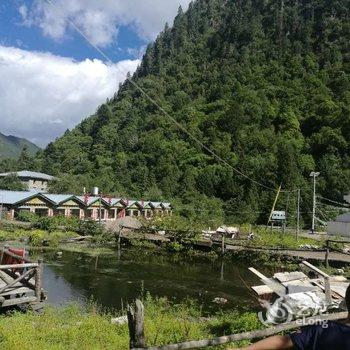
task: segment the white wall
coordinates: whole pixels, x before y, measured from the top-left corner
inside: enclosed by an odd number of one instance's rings
[[[350,222],[328,222],[327,227],[327,233],[330,235],[340,235],[346,237],[350,237]]]

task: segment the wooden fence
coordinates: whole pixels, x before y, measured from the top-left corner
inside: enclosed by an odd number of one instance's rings
[[[297,329],[304,325],[313,324],[317,322],[336,320],[341,320],[347,318],[348,314],[347,312],[334,313],[335,314],[320,315],[307,318],[303,320],[299,320],[265,329],[235,334],[227,335],[210,339],[195,340],[160,346],[146,346],[146,336],[144,328],[144,306],[140,300],[136,300],[134,306],[128,306],[128,319],[130,342],[130,350],[174,350],[197,349],[213,346],[217,346],[233,342],[245,340],[252,340],[271,336],[285,331],[289,331]]]
[[[35,310],[45,298],[45,295],[42,286],[42,261],[34,262],[27,258],[14,254],[5,247],[2,249],[1,256],[1,262],[6,261],[6,258],[10,257],[16,261],[15,263],[4,264],[0,265],[0,307],[6,307],[24,304],[30,304]]]
[[[348,240],[340,240],[342,241],[337,240],[333,240],[327,239],[329,240],[326,240],[325,260],[325,264],[328,269],[329,265],[329,254],[331,250],[334,251],[335,251],[340,253],[349,255],[349,253],[346,253],[333,247],[331,247],[331,243],[344,244],[350,244],[350,241]]]

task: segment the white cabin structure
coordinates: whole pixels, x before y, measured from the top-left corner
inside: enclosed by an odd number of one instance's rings
[[[350,237],[350,211],[348,212],[340,215],[334,220],[336,221],[328,222],[327,225],[327,233],[330,235],[339,235],[345,237]],[[344,196],[344,200],[350,203],[350,194]]]

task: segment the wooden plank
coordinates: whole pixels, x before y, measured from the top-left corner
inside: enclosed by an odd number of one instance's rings
[[[6,274],[5,272],[0,270],[0,279],[1,279],[0,283],[5,282],[7,284],[9,284],[13,279]]]
[[[6,290],[7,288],[11,287],[17,283],[18,283],[22,280],[27,276],[33,273],[34,272],[33,269],[29,269],[31,270],[27,270],[26,272],[19,276],[11,282],[0,289],[0,294]]]
[[[339,295],[343,298],[345,298],[346,294],[346,291],[349,285],[349,283],[342,284],[335,284],[331,282],[330,285],[331,290]]]
[[[287,294],[287,290],[285,286],[284,286],[274,279],[273,278],[269,278],[269,279],[262,280],[266,285],[274,291],[277,295],[281,297],[286,295]]]
[[[38,265],[38,263],[28,263],[24,264],[16,264],[4,265],[0,265],[0,270],[15,269],[30,268],[37,267]]]
[[[345,298],[346,291],[349,285],[349,282],[346,283],[342,282],[330,282],[330,286],[331,290],[333,293],[333,297],[337,298],[337,296],[342,297],[340,298]],[[313,282],[323,290],[325,290],[324,281],[322,280],[318,280]],[[334,293],[336,294],[338,295],[334,295]]]
[[[346,277],[342,276],[331,276],[330,279],[331,282],[345,282],[350,283]]]
[[[12,287],[15,288],[19,288],[23,286],[24,284],[20,282],[18,282],[11,287],[12,289]],[[1,283],[0,282],[0,287],[4,287],[8,285],[7,284]]]
[[[296,280],[306,279],[309,277],[300,271],[294,271],[296,272],[277,273],[272,276],[282,283],[291,281]]]
[[[280,296],[284,296],[286,293],[286,288],[282,285],[276,280],[272,278],[268,278],[253,267],[250,267],[249,270],[261,279],[261,281],[276,293],[276,294]]]
[[[34,291],[33,290],[26,287],[22,287],[18,288],[14,288],[6,291],[0,294],[0,296],[9,296],[19,294],[25,294],[34,293]]]
[[[257,339],[275,335],[282,332],[297,329],[304,325],[313,324],[317,321],[332,320],[342,320],[347,318],[348,314],[347,312],[342,312],[333,314],[319,315],[285,324],[277,325],[273,327],[261,330],[247,332],[218,337],[217,338],[183,342],[182,343],[172,344],[161,346],[143,347],[131,348],[134,350],[182,350],[204,348],[211,346],[216,346],[238,341]]]
[[[319,291],[319,288],[316,286],[312,284],[311,284],[309,280],[301,279],[303,280],[292,280],[288,282],[282,283],[286,288],[287,286],[288,294],[290,294],[304,292],[312,292]]]
[[[34,278],[32,278],[27,281],[28,280],[23,280],[22,279],[21,284],[28,287],[29,288],[34,290],[35,288],[35,283]],[[17,275],[11,270],[4,270],[3,272],[10,276],[12,279],[17,278]]]
[[[271,294],[275,292],[269,287],[265,285],[262,285],[258,286],[254,286],[250,288],[259,296],[262,296],[267,294]]]
[[[267,279],[269,278],[265,276],[257,270],[255,268],[251,267],[250,266],[249,270],[261,279]]]
[[[30,297],[24,297],[20,298],[6,299],[5,300],[2,305],[4,307],[6,307],[11,306],[34,302],[38,299],[34,296]]]
[[[327,278],[331,277],[326,273],[323,271],[319,269],[313,265],[306,261],[302,261],[303,264],[309,268],[323,277],[329,277]]]
[[[314,282],[316,286],[318,286],[324,293],[325,291],[324,281],[317,281],[319,282]],[[332,298],[336,299],[338,300],[343,298],[336,292],[332,291]]]

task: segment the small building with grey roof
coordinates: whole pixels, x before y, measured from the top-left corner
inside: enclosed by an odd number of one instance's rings
[[[49,186],[49,183],[55,180],[55,177],[52,176],[44,173],[37,172],[25,170],[21,171],[15,172],[0,173],[0,177],[13,176],[17,177],[20,180],[27,190],[32,191],[47,191]]]
[[[327,223],[327,233],[330,235],[339,235],[345,237],[350,237],[350,209],[349,207],[349,212],[341,214],[333,221]],[[344,196],[344,200],[349,203],[350,203],[350,194]]]

